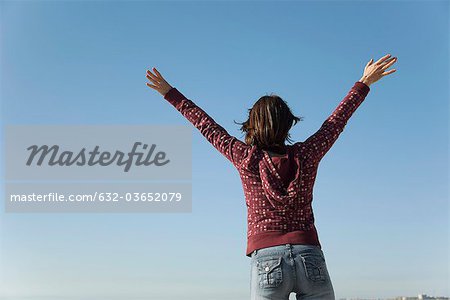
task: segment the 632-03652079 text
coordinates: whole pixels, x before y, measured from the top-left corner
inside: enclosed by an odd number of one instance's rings
[[[124,201],[129,202],[133,201],[135,202],[139,201],[148,202],[178,202],[182,200],[182,193],[178,192],[156,192],[140,193],[130,192],[126,193],[108,192],[96,192],[92,194],[72,194],[66,195],[63,193],[56,193],[38,194],[34,193],[26,194],[10,194],[10,202],[22,202],[26,201],[47,202],[97,202],[95,201],[104,202],[115,202]]]

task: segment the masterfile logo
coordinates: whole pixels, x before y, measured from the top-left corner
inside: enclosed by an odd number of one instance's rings
[[[5,129],[6,192],[5,211],[12,212],[191,212],[191,142],[192,130],[189,126],[141,125],[8,125]]]
[[[6,157],[6,180],[15,180],[134,180],[138,179],[145,180],[191,180],[191,146],[192,128],[187,126],[161,125],[7,125],[5,133]]]
[[[49,146],[47,145],[33,145],[27,148],[31,152],[25,165],[30,166],[33,162],[37,165],[41,166],[45,162],[50,166],[70,166],[74,165],[81,166],[92,166],[98,164],[102,166],[106,166],[115,163],[119,166],[124,166],[124,172],[128,172],[130,168],[134,163],[137,166],[149,166],[153,164],[156,166],[162,166],[168,163],[171,160],[165,159],[166,153],[162,151],[157,152],[153,159],[153,153],[156,146],[154,143],[150,148],[147,144],[143,144],[140,142],[135,142],[130,152],[126,153],[116,150],[114,154],[108,151],[100,152],[97,144],[92,151],[85,150],[87,148],[83,148],[77,153],[70,151],[62,151],[58,145]],[[141,152],[137,150],[141,145],[144,151]]]

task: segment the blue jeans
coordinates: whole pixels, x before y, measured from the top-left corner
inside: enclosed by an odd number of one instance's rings
[[[251,253],[251,275],[250,280],[251,300],[288,300],[291,292],[296,293],[296,300],[310,300],[316,299],[325,300],[335,300],[334,292],[331,280],[328,271],[324,255],[319,246],[312,245],[290,244],[275,246],[256,250]]]

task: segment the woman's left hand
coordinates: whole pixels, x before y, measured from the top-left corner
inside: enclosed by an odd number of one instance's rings
[[[147,74],[146,77],[154,84],[151,84],[147,82],[146,85],[154,89],[159,92],[162,96],[165,96],[166,94],[172,87],[155,68],[152,70],[156,73],[154,74],[150,72],[152,71],[147,70]]]

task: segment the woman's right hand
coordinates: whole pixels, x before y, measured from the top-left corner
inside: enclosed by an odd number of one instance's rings
[[[393,69],[386,72],[384,71],[391,66],[397,61],[397,57],[390,58],[391,54],[388,54],[378,60],[377,62],[373,63],[373,58],[366,64],[363,75],[359,81],[364,83],[369,86],[383,77],[396,71],[396,69]]]
[[[147,71],[146,77],[154,84],[146,83],[147,87],[148,86],[154,89],[160,93],[163,97],[172,89],[172,87],[164,78],[159,72],[156,68],[152,68],[155,73],[155,74],[148,70]]]

